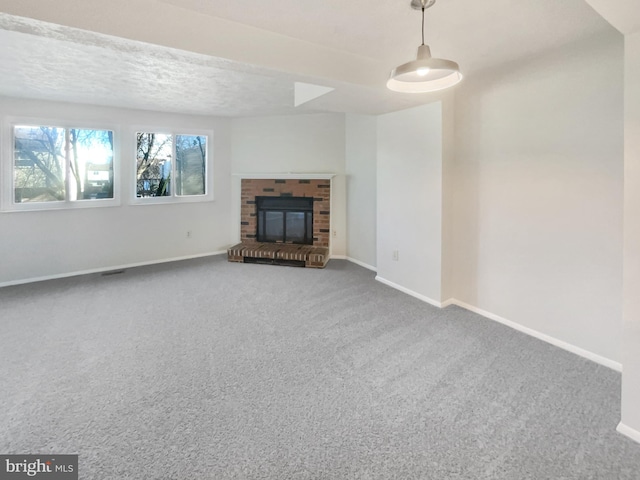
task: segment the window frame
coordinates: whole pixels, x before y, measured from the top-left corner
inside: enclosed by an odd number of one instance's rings
[[[213,153],[214,133],[212,129],[192,128],[177,128],[153,126],[146,125],[142,126],[133,126],[130,135],[132,142],[132,160],[130,172],[130,196],[132,205],[160,205],[165,204],[210,202],[214,200],[214,157]],[[137,137],[138,133],[151,133],[172,136],[171,185],[171,195],[167,196],[143,197],[138,197],[137,193]],[[175,137],[180,135],[189,136],[199,136],[206,137],[205,186],[205,194],[177,196],[175,185],[176,173],[176,146]]]
[[[77,209],[121,206],[120,144],[120,129],[118,125],[81,119],[51,119],[53,118],[12,116],[4,118],[0,134],[0,143],[2,147],[0,158],[2,176],[0,202],[0,212],[11,212],[59,210],[72,210]],[[15,202],[15,128],[19,126],[40,126],[65,129],[106,130],[113,132],[113,198],[105,198],[70,200],[66,199],[58,201],[44,202]],[[65,189],[71,180],[68,173],[65,177]],[[65,169],[70,168],[66,164]]]

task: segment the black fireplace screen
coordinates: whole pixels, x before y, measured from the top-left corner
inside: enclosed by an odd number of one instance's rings
[[[256,200],[257,214],[257,241],[262,242],[272,242],[306,244],[313,244],[313,197],[269,197],[257,196]]]

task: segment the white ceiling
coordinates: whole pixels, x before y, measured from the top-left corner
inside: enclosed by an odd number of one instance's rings
[[[469,73],[482,69],[485,64],[491,66],[527,56],[599,33],[609,28],[606,22],[582,0],[437,0],[436,4],[425,12],[425,43],[430,44],[434,55],[454,58]],[[244,2],[223,0],[158,0],[161,2],[208,15],[226,19],[354,54],[388,62],[390,69],[404,61],[410,60],[421,41],[421,13],[409,7],[411,0],[277,0],[248,4]]]
[[[410,60],[420,42],[420,13],[409,7],[410,0],[268,0],[256,3],[221,0],[140,0],[136,2],[85,0],[59,0],[54,11],[48,2],[0,0],[0,27],[0,95],[199,114],[238,116],[324,111],[341,111],[376,114],[397,110],[428,101],[432,96],[391,93],[383,87],[386,73],[397,64]],[[426,40],[435,56],[456,60],[468,78],[489,68],[540,54],[552,49],[598,35],[618,34],[582,0],[440,0],[426,13]],[[336,88],[332,92],[297,108],[293,106],[293,84],[298,81]],[[157,29],[137,26],[145,20],[157,25]],[[128,18],[142,14],[145,6],[149,19]]]

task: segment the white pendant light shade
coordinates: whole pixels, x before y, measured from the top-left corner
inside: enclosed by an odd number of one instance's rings
[[[417,59],[401,65],[392,70],[387,85],[390,90],[409,93],[421,93],[432,92],[452,87],[461,81],[463,77],[457,63],[449,60],[435,58],[431,57],[430,48],[424,42],[424,14],[426,9],[434,5],[436,0],[412,0],[411,7],[422,11],[422,43],[418,48]]]
[[[387,85],[390,90],[409,93],[421,93],[432,92],[452,87],[461,81],[463,77],[459,70],[458,64],[452,61],[441,59],[431,58],[429,46],[425,45],[420,45],[418,49],[417,59],[396,67],[391,73]]]

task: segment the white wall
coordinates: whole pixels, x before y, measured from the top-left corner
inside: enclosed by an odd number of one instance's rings
[[[234,174],[274,173],[274,178],[283,173],[326,173],[337,174],[332,180],[331,229],[336,233],[330,241],[332,255],[346,256],[346,198],[345,175],[345,114],[306,114],[295,115],[245,118],[235,118],[231,122],[232,158],[232,170]],[[240,240],[240,177],[235,176],[233,182],[232,196],[233,212],[231,227],[236,242]]]
[[[181,257],[202,255],[222,250],[230,245],[230,160],[229,121],[211,118],[57,103],[31,100],[0,98],[0,111],[4,117],[31,117],[103,124],[107,127],[114,127],[120,134],[120,142],[116,142],[115,154],[121,161],[121,205],[114,207],[50,211],[0,212],[0,285],[25,280],[117,266],[159,261]],[[131,125],[143,126],[206,129],[213,130],[214,192],[214,202],[161,205],[131,205],[132,190],[124,187],[132,184],[127,175],[134,171],[129,167],[135,163],[135,132]],[[11,141],[5,125],[2,142]],[[192,238],[186,239],[186,230],[192,230]],[[1,159],[11,162],[11,158]]]
[[[623,362],[624,368],[622,378],[622,419],[617,430],[640,443],[640,368],[640,280],[640,11],[637,0],[621,0],[614,2],[603,0],[588,0],[586,1],[625,36],[625,72],[624,89],[625,118],[624,129],[625,135],[624,158],[624,232],[623,319]]]
[[[640,268],[640,32],[625,36],[625,204],[624,281],[624,319],[623,342],[622,410],[622,425],[628,429],[622,431],[640,442]]]
[[[620,362],[622,282],[623,129],[623,52],[621,35],[613,34],[535,58],[509,65],[493,75],[467,79],[456,95],[456,175],[454,198],[454,296],[460,301],[593,354],[600,360]]]
[[[398,286],[438,305],[442,300],[442,220],[443,196],[442,176],[443,166],[442,102],[435,103],[385,115],[378,117],[377,202],[377,271],[379,280]],[[393,260],[393,253],[396,249],[399,253],[398,260]]]
[[[455,159],[455,89],[442,94],[442,142],[443,146],[442,157],[442,252],[442,277],[441,302],[452,301],[454,294],[453,261],[454,249],[454,205]]]
[[[349,114],[346,117],[346,182],[347,204],[347,254],[350,259],[375,270],[376,262],[376,177],[377,137],[377,119],[373,116]]]
[[[613,26],[625,35],[640,32],[640,10],[638,0],[618,0],[614,1],[608,0],[586,0],[587,3]]]

